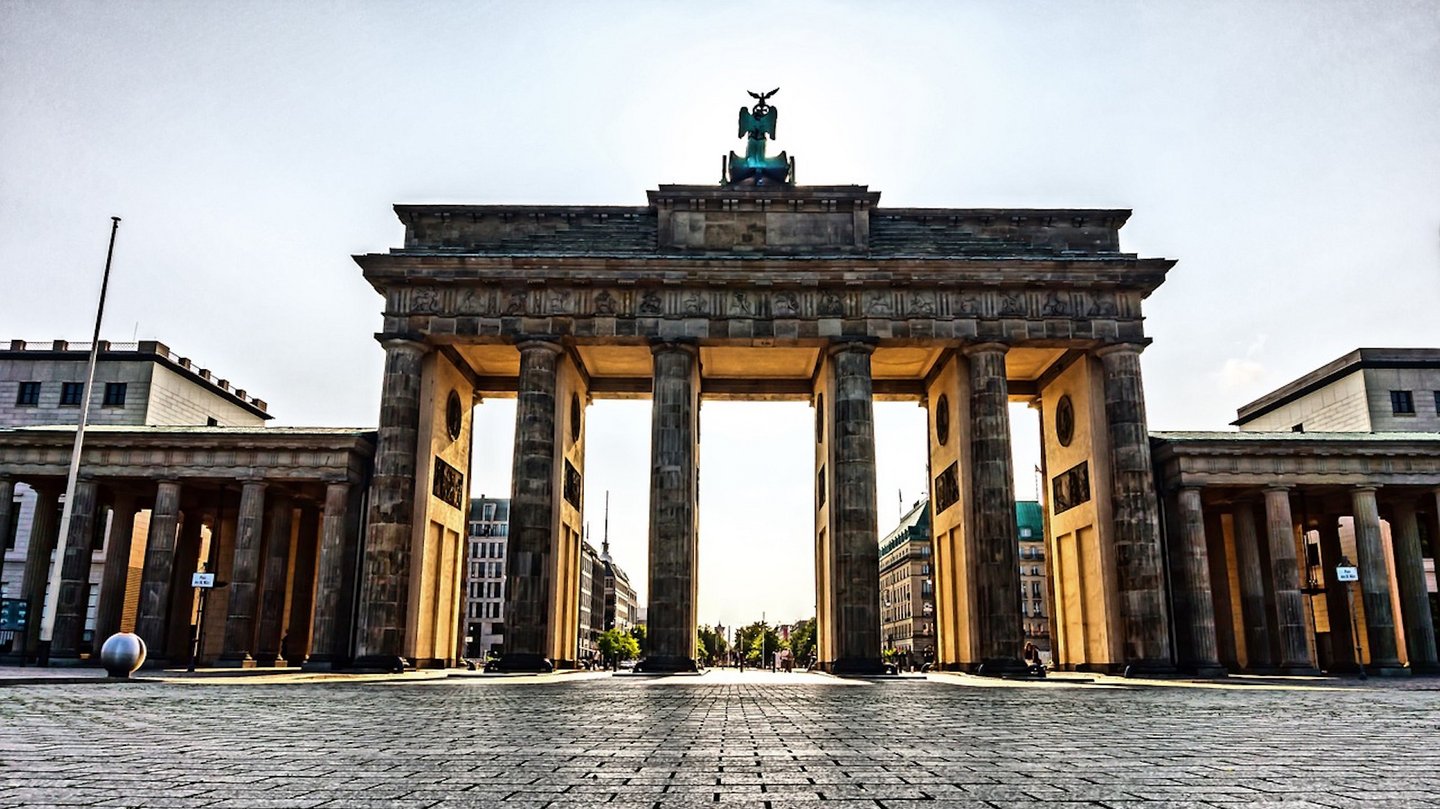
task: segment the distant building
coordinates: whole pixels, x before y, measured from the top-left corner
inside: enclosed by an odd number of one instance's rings
[[[91,427],[188,426],[259,427],[272,418],[266,403],[156,341],[125,343],[101,341],[88,412]],[[30,342],[12,339],[0,352],[0,429],[73,425],[78,423],[91,344],[62,341]],[[38,500],[35,490],[23,483],[16,483],[11,491],[0,491],[12,500],[7,524],[0,525],[0,546],[4,546],[0,567],[0,598],[30,597],[20,591]],[[112,516],[103,512],[91,566],[85,629],[87,639],[95,626],[100,587]],[[141,545],[137,545],[128,564],[137,583],[133,590],[137,600]],[[138,514],[138,529],[143,536],[149,511]],[[126,614],[134,615],[135,604],[129,604]]]
[[[882,643],[885,648],[909,654],[911,663],[919,664],[932,661],[936,640],[934,584],[930,509],[928,500],[921,500],[901,518],[899,524],[880,541],[880,564]],[[1049,650],[1049,617],[1047,607],[1047,578],[1045,565],[1043,517],[1039,503],[1032,501],[1017,501],[1016,512],[1024,637],[1043,651]]]
[[[467,633],[466,657],[479,658],[502,651],[504,639],[505,574],[510,502],[509,498],[488,498],[483,497],[471,499],[470,505],[465,609]]]
[[[639,608],[635,590],[626,573],[611,556],[608,539],[602,541],[602,549],[599,557],[604,569],[603,601],[604,629],[618,628],[622,630],[627,630],[644,621]]]
[[[934,582],[932,567],[931,519],[928,499],[914,504],[911,510],[902,516],[898,525],[880,540],[880,565],[882,644],[885,649],[895,649],[910,656],[910,662],[917,664],[933,661],[936,644]]]
[[[1244,431],[1340,432],[1440,432],[1440,348],[1360,348],[1239,408],[1234,424]]]
[[[1019,542],[1018,557],[1021,585],[1021,608],[1025,641],[1033,642],[1043,653],[1050,650],[1049,618],[1047,609],[1048,587],[1045,560],[1045,539],[1042,507],[1035,501],[1016,501],[1017,534]]]
[[[579,570],[580,580],[579,613],[577,647],[577,661],[599,660],[598,638],[605,630],[605,564],[590,542],[582,540]]]

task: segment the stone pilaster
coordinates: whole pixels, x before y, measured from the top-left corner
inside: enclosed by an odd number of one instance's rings
[[[1239,579],[1246,654],[1246,669],[1251,672],[1272,670],[1274,666],[1271,629],[1272,620],[1266,605],[1265,579],[1262,568],[1258,536],[1253,503],[1242,501],[1234,504],[1232,512],[1235,550]]]
[[[1335,571],[1343,555],[1337,515],[1326,515],[1321,518],[1318,528],[1320,550],[1325,587],[1325,599],[1329,628],[1330,665],[1329,673],[1349,673],[1357,670],[1356,643],[1350,598],[1350,585],[1337,580]]]
[[[384,340],[386,355],[374,468],[371,483],[367,537],[365,542],[357,643],[357,665],[393,669],[403,660],[410,586],[413,524],[416,507],[416,474],[422,367],[428,348],[423,342],[407,339]]]
[[[1127,672],[1138,674],[1172,672],[1173,666],[1165,590],[1158,502],[1155,492],[1138,344],[1116,344],[1098,350],[1105,374],[1105,411],[1110,447],[1110,476],[1123,654]]]
[[[34,656],[37,650],[44,597],[48,582],[50,564],[58,536],[58,493],[50,488],[35,487],[36,499],[30,531],[22,580],[21,592],[28,601],[28,618],[25,649],[26,656]]]
[[[966,347],[970,378],[971,500],[973,511],[976,596],[974,600],[977,649],[981,674],[999,674],[1025,670],[1020,658],[1023,636],[1019,571],[1016,558],[1018,544],[1013,487],[1013,466],[1008,411],[1008,387],[1005,356],[1009,347],[996,342]]]
[[[291,552],[292,526],[294,503],[289,496],[281,494],[271,499],[267,518],[263,570],[260,586],[259,612],[255,659],[262,665],[286,665],[280,649],[285,620],[284,611],[287,593],[287,582]]]
[[[94,641],[97,649],[111,636],[121,630],[123,612],[129,573],[129,563],[134,537],[134,519],[137,511],[136,498],[131,493],[120,493],[115,496],[111,510],[110,531],[105,550],[104,565],[98,600]]]
[[[835,624],[835,656],[830,668],[836,674],[871,674],[884,672],[881,652],[878,536],[873,398],[871,366],[872,343],[846,342],[830,347],[828,368],[832,376],[831,437],[832,478],[830,514],[834,606],[831,613]]]
[[[221,659],[222,664],[240,665],[253,664],[254,659],[259,575],[265,512],[265,483],[261,481],[246,481],[242,487],[230,576],[228,608]]]
[[[1397,583],[1401,604],[1401,612],[1410,667],[1414,673],[1436,673],[1440,668],[1437,664],[1435,632],[1426,585],[1416,508],[1409,495],[1405,495],[1392,505],[1392,540]]]
[[[182,512],[175,550],[171,586],[171,598],[166,634],[166,647],[157,654],[162,659],[189,661],[197,628],[191,622],[196,616],[198,592],[192,585],[193,574],[200,569],[200,554],[204,521],[198,509]]]
[[[1287,487],[1268,487],[1264,491],[1267,520],[1267,545],[1269,553],[1280,654],[1279,668],[1286,673],[1318,673],[1310,648],[1296,549],[1296,536]]]
[[[3,573],[5,565],[5,548],[9,546],[12,539],[11,532],[11,522],[14,518],[14,481],[8,477],[0,477],[0,580],[3,580]]]
[[[162,481],[157,484],[156,495],[150,518],[136,627],[136,633],[143,639],[153,656],[163,656],[169,610],[180,514],[179,505],[181,490],[179,483],[171,481]]]
[[[312,632],[311,652],[306,667],[328,668],[345,658],[348,646],[348,633],[344,631],[348,621],[342,610],[342,591],[345,579],[346,533],[351,487],[348,482],[332,482],[327,485],[321,527],[320,545],[318,555],[318,576]]]
[[[318,546],[321,516],[318,508],[312,503],[306,502],[299,507],[299,525],[296,534],[296,545],[293,555],[293,572],[289,577],[292,582],[289,595],[288,617],[281,638],[280,650],[288,665],[297,666],[306,662],[311,644],[317,573]]]
[[[1172,561],[1180,571],[1184,589],[1184,598],[1175,600],[1185,605],[1184,613],[1176,616],[1178,621],[1184,622],[1189,647],[1179,650],[1180,661],[1183,667],[1202,676],[1223,676],[1227,673],[1219,661],[1215,615],[1211,584],[1204,510],[1200,488],[1184,486],[1177,494],[1179,532],[1178,557]]]
[[[653,377],[649,539],[649,583],[647,653],[639,667],[646,672],[691,671],[698,669],[695,657],[697,616],[698,552],[698,494],[699,362],[697,349],[693,344],[666,341],[653,344]]]
[[[90,569],[94,548],[98,494],[98,487],[94,480],[81,478],[76,483],[70,508],[70,521],[64,558],[56,561],[61,565],[60,580],[51,648],[52,656],[60,658],[78,658],[88,603]]]
[[[1352,492],[1352,504],[1360,590],[1362,594],[1364,619],[1370,659],[1366,670],[1383,676],[1409,674],[1399,661],[1388,571],[1383,550],[1381,525],[1375,487],[1357,487]]]
[[[550,572],[554,567],[557,498],[562,494],[555,489],[558,456],[556,438],[557,361],[562,348],[558,342],[535,340],[519,343],[520,361],[517,395],[509,532],[506,563],[506,600],[504,654],[498,665],[505,671],[548,671],[557,661],[550,659],[550,622],[561,619],[549,611],[551,587]]]

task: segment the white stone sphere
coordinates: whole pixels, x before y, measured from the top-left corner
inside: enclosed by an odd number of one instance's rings
[[[148,651],[144,642],[137,634],[121,632],[113,635],[104,642],[100,655],[101,661],[109,676],[119,678],[127,678],[144,663]]]

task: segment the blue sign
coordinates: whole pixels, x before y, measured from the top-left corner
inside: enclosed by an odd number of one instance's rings
[[[20,631],[26,628],[28,616],[28,601],[24,599],[7,598],[0,600],[0,631]]]

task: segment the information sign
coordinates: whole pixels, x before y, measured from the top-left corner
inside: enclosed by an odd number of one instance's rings
[[[1354,566],[1337,566],[1336,571],[1336,580],[1339,582],[1354,582],[1358,581],[1358,568]]]
[[[192,574],[192,587],[209,589],[214,587],[215,581],[215,573],[197,573]]]

